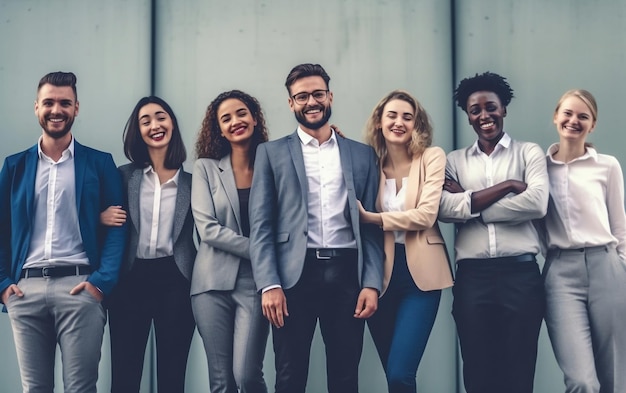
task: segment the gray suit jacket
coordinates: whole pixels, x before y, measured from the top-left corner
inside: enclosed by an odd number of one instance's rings
[[[192,190],[191,203],[193,214],[200,239],[198,252],[193,272],[191,286],[191,295],[213,290],[234,290],[241,259],[250,259],[249,248],[249,239],[242,235],[239,200],[229,154],[220,160],[204,158],[198,159],[194,165],[192,180]]]
[[[173,242],[174,258],[179,269],[186,278],[190,281],[196,253],[196,249],[193,240],[194,224],[190,206],[191,186],[191,174],[181,170],[179,177],[174,215]],[[144,169],[132,163],[118,167],[122,175],[125,190],[126,202],[128,214],[131,223],[128,227],[128,239],[122,273],[128,272],[131,268],[136,257],[139,237],[139,214],[140,186]]]
[[[308,229],[307,202],[308,186],[300,140],[296,132],[290,135],[271,142],[260,144],[257,150],[250,200],[250,221],[251,225],[250,250],[253,271],[258,291],[276,283],[286,289],[293,287],[302,274],[307,246]],[[361,201],[366,210],[374,211],[379,181],[379,174],[375,152],[371,147],[352,140],[337,136],[344,179],[348,193],[348,204],[346,208],[357,244],[359,281],[362,286],[381,290],[383,265],[382,232],[377,225],[360,224],[357,199]]]

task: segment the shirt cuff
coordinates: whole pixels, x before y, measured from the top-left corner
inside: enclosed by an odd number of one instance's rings
[[[281,288],[281,285],[275,284],[274,285],[270,285],[262,289],[262,294],[272,289],[279,288]]]

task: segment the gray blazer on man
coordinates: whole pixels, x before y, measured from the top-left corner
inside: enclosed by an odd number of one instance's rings
[[[179,174],[174,216],[173,243],[174,259],[181,273],[190,281],[196,253],[196,249],[193,240],[194,224],[190,206],[191,192],[191,174],[182,170]],[[139,213],[140,187],[144,169],[132,163],[119,167],[123,180],[123,184],[126,189],[128,215],[132,225],[128,226],[129,239],[127,244],[125,260],[122,269],[122,274],[130,270],[135,260],[138,245],[140,220]]]
[[[242,235],[239,200],[229,154],[220,160],[205,158],[196,159],[193,171],[191,205],[200,240],[198,252],[193,272],[191,286],[191,295],[213,290],[234,290],[241,259],[250,259],[249,239]]]
[[[251,226],[250,251],[254,276],[258,291],[276,283],[286,289],[293,287],[298,281],[303,271],[308,235],[308,186],[300,138],[295,133],[271,142],[260,144],[257,150],[250,200],[250,220]],[[382,233],[378,225],[360,225],[357,199],[361,201],[366,210],[374,211],[379,182],[379,172],[374,151],[371,147],[352,140],[337,136],[344,179],[348,193],[348,204],[345,213],[351,223],[357,245],[359,281],[362,286],[381,290],[383,265]]]

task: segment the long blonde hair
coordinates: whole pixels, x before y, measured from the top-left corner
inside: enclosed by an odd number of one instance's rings
[[[381,99],[375,107],[366,123],[364,131],[366,143],[372,146],[379,158],[380,162],[384,162],[388,154],[384,137],[382,133],[381,121],[384,108],[390,101],[398,99],[409,103],[415,112],[415,127],[412,131],[411,140],[407,146],[407,149],[411,156],[415,157],[422,153],[428,147],[432,144],[433,131],[429,116],[418,100],[405,90],[394,90]]]

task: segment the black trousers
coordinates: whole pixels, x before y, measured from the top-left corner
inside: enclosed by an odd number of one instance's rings
[[[195,326],[190,299],[190,284],[180,272],[172,257],[145,260],[137,259],[128,275],[122,278],[112,294],[109,306],[109,320],[111,343],[111,351],[112,393],[139,393],[145,353],[151,325],[154,324],[156,344],[158,393],[184,393],[185,374],[189,350]]]
[[[457,265],[456,281],[453,290],[453,313],[459,337],[463,362],[463,373],[466,393],[532,393],[537,353],[537,343],[545,308],[545,299],[542,280],[537,263],[532,255],[526,255],[526,261],[515,261],[505,258],[498,258],[479,260],[460,260]]]
[[[318,319],[326,351],[328,392],[333,393],[358,393],[358,367],[362,350],[364,321],[353,317],[360,290],[356,251],[353,256],[339,257],[323,260],[316,259],[315,253],[308,253],[303,272],[299,281],[294,287],[285,291],[289,314],[283,327],[279,329],[273,327],[273,343],[275,355],[276,377],[276,393],[304,393],[308,376],[310,349]]]

